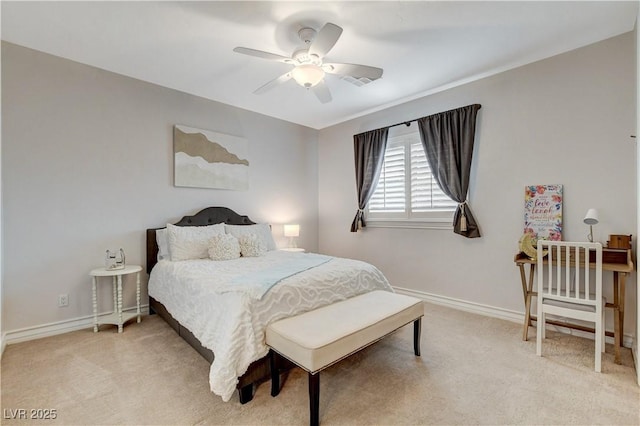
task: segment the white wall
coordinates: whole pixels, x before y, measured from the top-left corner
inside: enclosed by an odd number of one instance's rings
[[[160,226],[208,206],[227,206],[260,222],[271,222],[277,243],[285,245],[281,224],[293,221],[301,225],[300,246],[314,251],[317,247],[317,131],[72,62],[7,43],[2,43],[2,146],[4,293],[3,330],[10,331],[89,316],[92,312],[89,270],[103,264],[105,249],[125,248],[128,263],[145,265],[145,229]],[[173,187],[173,146],[172,127],[175,123],[243,137],[249,140],[250,188],[247,192]],[[69,308],[57,308],[57,295],[69,293]],[[134,286],[129,285],[125,294],[129,305],[134,301]],[[101,310],[111,309],[110,297],[104,297]]]
[[[524,185],[560,183],[564,185],[564,240],[586,240],[588,229],[581,221],[589,207],[599,208],[601,223],[594,228],[595,241],[606,242],[609,234],[633,234],[636,229],[636,161],[635,144],[629,136],[635,132],[635,57],[634,34],[628,33],[621,36],[394,107],[320,131],[319,144],[320,252],[362,259],[380,267],[394,286],[456,299],[504,310],[508,313],[524,313],[519,273],[512,261],[523,229]],[[349,233],[349,227],[357,209],[354,172],[353,134],[447,110],[480,102],[470,193],[470,205],[481,227],[482,239],[466,239],[449,231],[426,229],[406,229],[370,228],[358,233]],[[627,332],[633,331],[636,294],[634,273],[627,284]]]

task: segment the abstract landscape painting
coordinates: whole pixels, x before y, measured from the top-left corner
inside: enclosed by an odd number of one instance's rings
[[[215,188],[220,189],[247,190],[249,179],[249,162],[247,158],[248,144],[246,139],[234,136],[178,125],[174,125],[174,185],[180,187]]]

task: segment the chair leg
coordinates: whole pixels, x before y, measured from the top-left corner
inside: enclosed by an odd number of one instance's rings
[[[537,321],[536,344],[536,352],[537,356],[542,356],[542,339],[544,338],[545,320],[544,313],[540,310],[538,310]]]
[[[595,339],[595,372],[601,372],[602,348],[602,340],[601,336],[603,335],[603,323],[600,319],[600,321],[596,321],[595,328],[595,334],[596,332]]]
[[[602,353],[605,353],[606,349],[606,338],[605,321],[604,308],[602,311],[602,321],[603,327],[601,335],[602,342],[602,346],[601,349]]]

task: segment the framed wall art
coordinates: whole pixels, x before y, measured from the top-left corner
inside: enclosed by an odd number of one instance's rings
[[[535,240],[539,239],[550,240],[562,240],[562,217],[563,187],[560,183],[551,185],[530,185],[525,187],[524,234],[530,234]]]
[[[249,185],[248,141],[240,137],[179,125],[174,125],[174,186],[181,187],[212,188],[234,190],[247,190]]]

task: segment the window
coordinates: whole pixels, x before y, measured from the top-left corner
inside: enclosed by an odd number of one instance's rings
[[[413,132],[408,134],[389,138],[380,177],[375,191],[369,202],[367,214],[368,226],[431,227],[451,227],[453,215],[458,203],[450,199],[439,187],[433,176],[421,143],[419,133]]]

